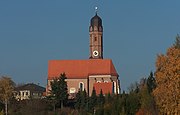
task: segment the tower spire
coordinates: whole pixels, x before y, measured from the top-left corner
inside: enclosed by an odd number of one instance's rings
[[[98,11],[98,7],[96,5],[95,10],[96,15]]]
[[[95,7],[95,13],[96,13],[94,17],[91,18],[89,30],[90,38],[90,59],[103,59],[103,32],[102,19],[97,15],[98,7]]]

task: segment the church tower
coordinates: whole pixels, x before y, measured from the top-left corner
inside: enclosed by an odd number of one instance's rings
[[[90,57],[88,58],[93,59],[103,59],[103,30],[102,21],[100,17],[98,16],[97,11],[96,12],[95,16],[91,18],[90,27],[89,26],[90,41]]]

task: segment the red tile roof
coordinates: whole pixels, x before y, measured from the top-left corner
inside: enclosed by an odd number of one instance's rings
[[[103,83],[105,82],[101,83],[94,83],[94,87],[96,91],[96,94],[100,94],[101,88],[103,93],[104,94],[108,94],[108,93],[112,94],[113,88],[113,83],[111,82],[105,83],[107,82]]]
[[[54,77],[58,77],[60,74],[64,72],[69,79],[76,78],[86,78],[90,75],[118,75],[112,62],[112,60],[108,59],[90,59],[88,60],[50,60],[48,64],[48,79],[53,79]]]

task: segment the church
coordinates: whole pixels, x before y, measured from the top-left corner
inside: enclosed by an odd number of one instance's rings
[[[66,81],[67,82],[69,98],[74,98],[76,94],[79,90],[86,90],[89,96],[91,96],[91,94],[94,87],[96,91],[96,94],[99,94],[102,89],[104,95],[109,93],[114,94],[119,94],[120,92],[120,85],[119,76],[111,59],[103,59],[103,29],[102,20],[98,15],[96,11],[94,18],[93,16],[90,21],[89,32],[89,46],[90,54],[89,59],[83,60],[49,60],[48,63],[48,76],[46,92],[48,95],[51,89],[51,83],[55,78],[60,76],[61,73],[65,73],[67,78]]]

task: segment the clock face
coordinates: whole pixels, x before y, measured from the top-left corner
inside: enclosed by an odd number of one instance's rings
[[[99,54],[99,53],[96,49],[94,52],[93,50],[93,55],[96,56],[100,55]]]

